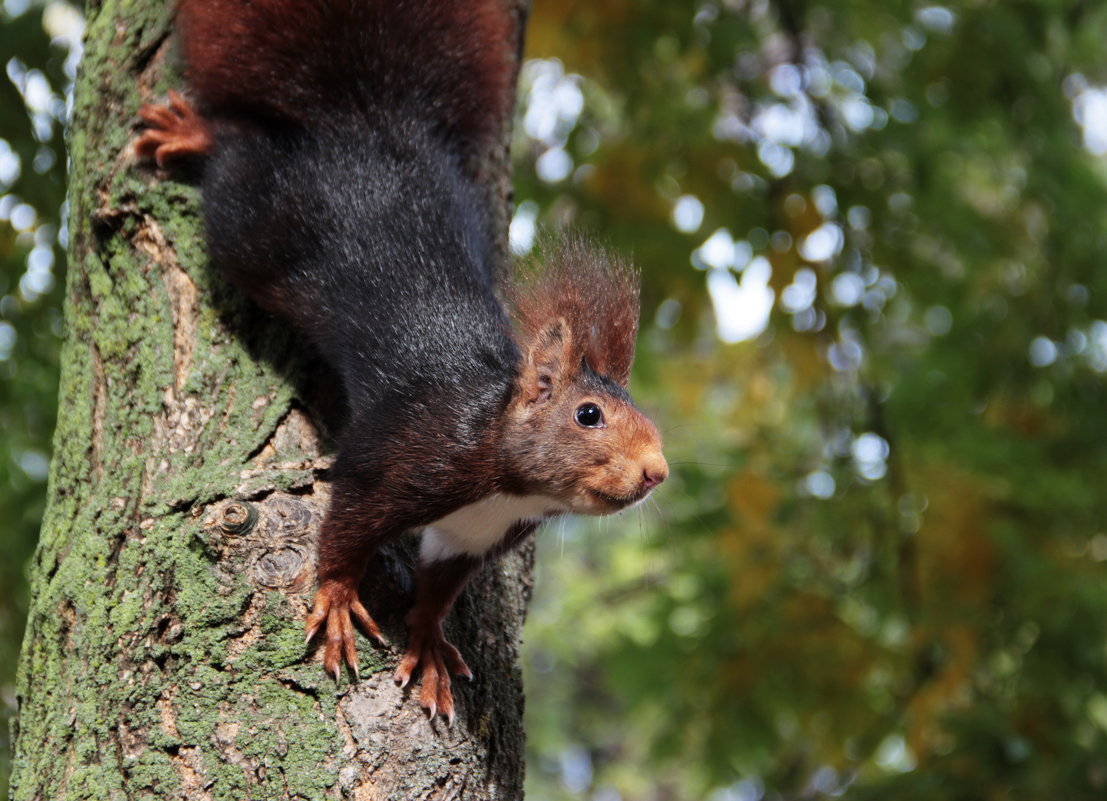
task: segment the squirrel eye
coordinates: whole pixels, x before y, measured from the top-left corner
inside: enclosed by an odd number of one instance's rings
[[[575,419],[578,424],[584,427],[593,428],[602,426],[603,422],[603,415],[601,409],[596,405],[592,403],[585,403],[578,407],[575,413]]]

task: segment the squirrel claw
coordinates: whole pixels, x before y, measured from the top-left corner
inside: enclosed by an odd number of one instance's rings
[[[473,675],[455,647],[446,640],[439,623],[427,625],[413,625],[408,648],[394,675],[394,681],[402,688],[408,685],[416,668],[421,666],[422,672],[419,702],[432,720],[439,714],[447,718],[448,725],[452,725],[455,719],[455,706],[452,692],[450,674],[457,674],[472,680]]]
[[[383,647],[389,647],[389,643],[379,630],[379,628],[355,594],[349,606],[350,612],[359,624],[366,635],[374,639]]]
[[[306,644],[316,635],[325,622],[326,626],[326,640],[323,663],[325,671],[339,682],[342,663],[348,665],[353,672],[356,680],[360,680],[359,663],[356,644],[354,619],[365,629],[367,634],[380,642],[384,642],[377,626],[356,596],[356,590],[344,582],[329,580],[324,582],[316,594],[313,609],[305,622]]]

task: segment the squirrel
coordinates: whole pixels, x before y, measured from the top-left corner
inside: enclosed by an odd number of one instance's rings
[[[179,160],[199,160],[205,235],[210,260],[228,280],[266,310],[290,322],[317,349],[342,386],[349,411],[337,442],[331,499],[318,542],[318,588],[306,625],[307,642],[325,629],[324,669],[337,679],[344,661],[357,677],[356,625],[384,646],[382,635],[357,593],[367,563],[381,547],[411,529],[423,529],[407,647],[393,677],[403,687],[421,667],[420,704],[432,717],[456,715],[450,674],[473,677],[460,652],[446,640],[441,624],[466,583],[482,564],[524,542],[544,518],[565,513],[607,515],[642,501],[669,474],[658,431],[626,393],[638,324],[638,282],[633,269],[609,254],[570,238],[548,255],[546,268],[500,282],[494,225],[473,164],[496,141],[512,103],[517,21],[503,0],[180,0],[176,17],[190,102],[171,90],[167,105],[144,104],[134,152],[162,167]]]

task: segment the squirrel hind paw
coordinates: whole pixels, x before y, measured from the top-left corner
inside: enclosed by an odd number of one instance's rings
[[[196,112],[186,100],[177,93],[170,91],[168,105],[146,104],[139,109],[139,116],[147,127],[134,142],[134,151],[139,158],[153,158],[159,167],[165,167],[168,162],[183,158],[204,156],[210,153],[214,145],[214,136],[208,122]]]

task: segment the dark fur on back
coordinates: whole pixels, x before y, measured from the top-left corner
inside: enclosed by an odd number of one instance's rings
[[[236,134],[220,138],[204,178],[205,215],[211,258],[232,281],[270,310],[292,319],[339,370],[352,405],[371,405],[397,388],[451,394],[486,382],[490,372],[505,386],[510,382],[517,357],[505,315],[493,292],[492,255],[475,190],[449,155],[434,147],[428,132],[406,129],[398,136],[369,128],[351,132],[292,133],[283,137],[249,138]]]

